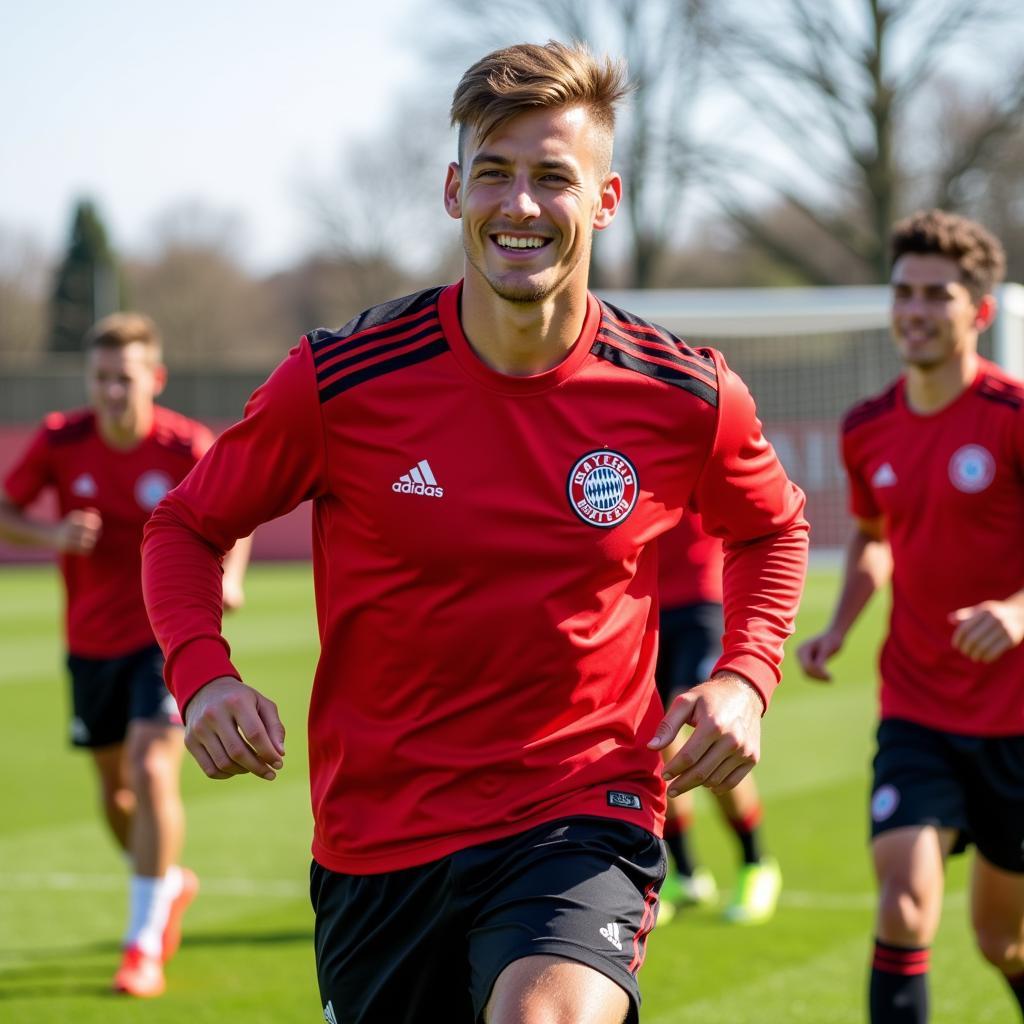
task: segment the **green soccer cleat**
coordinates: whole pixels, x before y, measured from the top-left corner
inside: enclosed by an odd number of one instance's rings
[[[672,872],[667,875],[660,892],[657,925],[662,926],[672,920],[678,910],[687,907],[715,905],[718,897],[717,887],[713,874],[705,867],[697,867],[692,875],[688,876]]]
[[[738,876],[733,900],[722,913],[726,921],[738,924],[758,924],[766,922],[775,914],[782,883],[779,865],[774,858],[765,858],[759,863],[742,865]]]

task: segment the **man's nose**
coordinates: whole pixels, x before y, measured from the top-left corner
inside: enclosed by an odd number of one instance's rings
[[[520,179],[515,179],[511,184],[502,205],[502,213],[511,218],[519,220],[528,220],[540,216],[540,207],[528,182]]]

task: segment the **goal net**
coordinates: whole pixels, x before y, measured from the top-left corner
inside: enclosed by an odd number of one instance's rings
[[[752,390],[767,434],[791,476],[806,491],[813,548],[819,552],[844,548],[850,532],[845,479],[839,455],[838,424],[843,412],[860,399],[881,391],[901,370],[888,330],[889,290],[885,287],[835,288],[602,291],[608,301],[668,329],[691,344],[717,347]],[[980,339],[980,352],[1024,378],[1024,285],[1004,285],[1000,292],[998,322]]]

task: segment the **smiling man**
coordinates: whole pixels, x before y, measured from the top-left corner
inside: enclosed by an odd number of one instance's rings
[[[182,721],[162,678],[163,658],[153,636],[142,599],[139,552],[143,527],[154,506],[184,478],[213,440],[207,428],[155,404],[166,382],[161,339],[153,320],[136,313],[117,313],[98,322],[85,339],[88,409],[49,415],[32,442],[8,474],[0,492],[0,536],[15,543],[44,547],[58,552],[66,591],[66,629],[73,712],[70,741],[91,753],[107,824],[132,865],[130,912],[121,965],[113,980],[116,991],[142,997],[157,996],[164,990],[164,963],[178,948],[182,914],[197,892],[195,874],[177,865],[184,838],[184,812],[178,784],[183,747]],[[226,561],[221,593],[226,608],[239,606],[249,547],[247,540],[236,546]],[[55,522],[34,517],[29,507],[45,490],[55,493],[61,517]]]
[[[995,317],[994,286],[1001,280],[1005,261],[1001,244],[979,224],[940,210],[929,210],[896,224],[892,237],[892,334],[906,371],[887,391],[854,407],[843,421],[843,449],[856,525],[848,550],[845,581],[829,627],[799,647],[800,663],[813,679],[830,680],[826,667],[874,591],[892,581],[892,619],[881,657],[881,710],[871,807],[872,846],[879,896],[869,998],[872,1024],[927,1021],[929,951],[941,914],[946,857],[975,844],[970,913],[981,952],[1007,980],[1018,1003],[1024,1004],[1024,669],[1024,385],[977,355],[978,338]]]
[[[210,778],[249,773],[271,780],[284,763],[284,730],[273,702],[241,682],[226,653],[212,596],[216,555],[254,527],[310,497],[314,503],[314,572],[322,646],[309,715],[317,969],[326,1019],[353,1022],[533,1022],[563,1020],[611,1024],[638,1017],[637,981],[664,871],[662,750],[686,722],[695,732],[664,771],[674,789],[735,786],[759,757],[760,718],[774,689],[803,580],[807,541],[802,498],[762,435],[749,392],[713,350],[692,348],[660,328],[601,302],[587,290],[592,234],[612,223],[623,191],[611,161],[615,105],[626,90],[622,69],[578,46],[514,46],[485,57],[466,73],[455,92],[451,118],[459,128],[459,159],[448,167],[443,201],[463,230],[465,278],[370,309],[338,331],[317,330],[304,337],[187,481],[158,507],[145,540],[144,580],[151,616],[168,656],[169,680],[186,718],[188,747]],[[707,528],[725,539],[726,640],[712,676],[664,711],[652,681],[657,643],[657,539],[690,504],[701,508]]]

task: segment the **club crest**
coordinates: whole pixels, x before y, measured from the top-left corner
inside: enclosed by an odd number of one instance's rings
[[[570,472],[567,484],[569,503],[576,515],[586,523],[599,528],[611,528],[623,521],[633,511],[639,491],[638,477],[635,467],[624,455],[609,449],[591,451],[578,460]]]
[[[990,485],[995,475],[995,462],[988,450],[978,444],[969,444],[958,449],[951,458],[949,464],[949,472],[950,480],[957,489],[965,493],[979,493]]]

